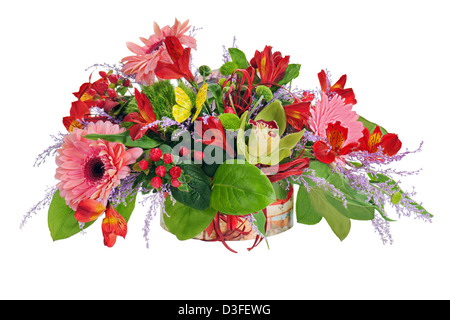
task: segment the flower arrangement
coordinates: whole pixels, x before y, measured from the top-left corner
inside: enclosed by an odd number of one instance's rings
[[[353,110],[357,101],[352,88],[346,88],[346,74],[333,83],[330,74],[323,70],[318,73],[319,90],[298,89],[291,83],[299,76],[300,64],[291,63],[290,57],[266,46],[249,57],[235,46],[224,51],[223,62],[219,69],[214,70],[204,65],[196,69],[191,62],[191,49],[196,50],[196,41],[188,23],[175,20],[174,25],[161,28],[154,22],[154,34],[147,38],[141,38],[143,46],[128,42],[127,46],[133,54],[122,59],[119,66],[100,65],[104,70],[92,74],[74,95],[76,99],[62,122],[67,132],[54,137],[56,143],[40,154],[35,164],[40,165],[48,155],[56,155],[56,186],[48,190],[46,197],[28,212],[22,223],[36,210],[48,205],[48,226],[53,240],[65,239],[86,229],[102,216],[101,228],[105,246],[113,247],[118,236],[126,238],[127,223],[135,207],[138,193],[144,197],[142,204],[148,208],[143,231],[148,244],[149,223],[161,210],[162,226],[181,240],[196,238],[220,241],[231,250],[226,241],[236,239],[254,239],[253,248],[268,236],[291,228],[293,218],[299,223],[313,225],[324,219],[340,241],[347,237],[353,219],[371,221],[384,243],[392,242],[388,224],[395,220],[388,217],[387,208],[394,207],[398,215],[415,216],[430,222],[432,215],[413,199],[414,193],[404,191],[393,177],[417,173],[393,170],[390,164],[420,150],[401,152],[402,142],[397,135],[364,118]],[[286,204],[287,210],[279,221],[268,213],[270,207],[283,209]],[[297,192],[294,202],[294,184]]]

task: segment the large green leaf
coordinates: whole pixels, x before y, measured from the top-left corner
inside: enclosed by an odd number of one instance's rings
[[[326,195],[326,191],[316,186],[312,187],[310,185],[309,198],[313,208],[315,212],[325,218],[330,227],[335,234],[341,241],[345,239],[348,234],[350,230],[351,224],[350,219],[343,214],[341,208],[336,206],[330,202]]]
[[[296,206],[296,214],[297,222],[308,225],[312,225],[316,224],[322,220],[322,216],[316,213],[313,208],[309,196],[309,194],[304,186],[300,185],[297,193]]]
[[[214,208],[208,208],[205,210],[198,210],[191,207],[187,206],[180,202],[173,204],[171,199],[168,196],[165,202],[165,211],[168,213],[163,215],[164,222],[170,232],[176,236],[180,240],[186,240],[194,237],[207,228],[212,221],[217,212]]]
[[[226,162],[219,167],[216,172],[214,178],[211,196],[211,206],[223,213],[235,215],[244,215],[256,212],[266,207],[270,204],[276,201],[275,193],[269,179],[258,168],[253,165],[236,160],[232,160]]]
[[[133,141],[130,136],[129,131],[122,132],[124,133],[107,135],[108,134],[89,134],[84,136],[85,138],[93,140],[101,139],[106,141],[113,142],[119,142],[123,144],[128,147],[139,147],[145,149],[151,149],[158,146],[162,143],[147,136],[143,136],[143,137],[137,140]]]
[[[186,178],[188,189],[188,191],[182,191],[177,188],[171,187],[171,192],[174,198],[178,201],[188,206],[198,210],[204,210],[210,207],[211,189],[211,179],[205,174],[200,165],[190,164],[184,164],[180,165]]]
[[[54,195],[49,207],[48,214],[48,225],[50,232],[51,236],[54,241],[68,238],[77,233],[81,231],[79,223],[74,216],[75,212],[65,203],[65,199],[60,196],[59,190],[57,190]],[[85,223],[84,228],[88,227],[94,222]]]
[[[299,73],[301,65],[299,64],[289,64],[286,69],[285,72],[283,79],[279,81],[278,85],[284,85],[288,83],[299,76]]]
[[[233,62],[236,63],[239,69],[246,69],[249,65],[244,52],[237,48],[229,48],[228,51]]]

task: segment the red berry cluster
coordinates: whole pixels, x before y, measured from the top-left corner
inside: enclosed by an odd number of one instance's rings
[[[177,188],[181,186],[181,182],[177,179],[181,176],[182,171],[180,167],[176,166],[174,163],[174,157],[169,153],[163,154],[159,148],[154,148],[149,151],[149,156],[151,161],[156,165],[155,170],[156,176],[150,180],[150,185],[154,188],[160,188],[163,182],[163,179],[170,179],[170,182],[173,187]],[[148,161],[144,159],[138,163],[140,169],[145,171],[148,167]]]

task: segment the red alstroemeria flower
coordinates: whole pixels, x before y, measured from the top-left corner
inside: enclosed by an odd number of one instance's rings
[[[267,175],[268,179],[273,183],[283,179],[292,175],[298,175],[302,174],[303,170],[309,166],[309,158],[304,158],[300,155],[295,159],[289,162],[282,164],[274,166],[266,167],[261,168],[262,172]]]
[[[109,204],[106,207],[98,201],[91,199],[85,199],[80,202],[75,213],[75,218],[80,222],[84,223],[94,221],[105,212],[105,217],[102,222],[102,231],[104,239],[104,244],[109,247],[114,246],[118,235],[125,238],[127,231],[127,224],[125,219]]]
[[[369,130],[366,128],[363,129],[363,137],[359,139],[359,150],[366,151],[370,153],[377,153],[381,146],[383,154],[390,156],[396,155],[401,148],[402,144],[397,134],[389,133],[383,135],[378,125],[374,130],[372,134],[370,134]]]
[[[266,45],[262,53],[257,50],[256,49],[254,57],[251,59],[250,63],[253,67],[258,69],[261,79],[261,83],[268,85],[270,87],[271,84],[276,83],[283,79],[286,69],[289,63],[290,56],[282,57],[282,54],[278,51],[272,54],[272,47]]]
[[[313,148],[314,154],[317,159],[322,162],[328,164],[333,162],[337,159],[340,160],[340,156],[345,155],[355,150],[358,146],[358,142],[346,143],[348,133],[348,129],[342,126],[340,121],[338,121],[334,123],[329,123],[326,130],[327,138],[327,142],[321,140],[314,143]]]
[[[307,125],[309,119],[311,115],[310,109],[311,101],[304,101],[294,96],[294,103],[290,105],[283,106],[286,115],[286,119],[288,123],[298,131],[302,130],[304,125]]]
[[[87,104],[79,100],[78,101],[72,102],[72,105],[70,111],[70,116],[63,117],[63,123],[66,128],[68,132],[72,132],[74,128],[81,128],[83,127],[82,120],[90,115],[90,110]]]
[[[206,145],[212,145],[217,146],[221,148],[225,151],[232,157],[234,157],[234,150],[231,146],[226,139],[225,131],[221,122],[219,118],[211,116],[206,117],[199,117],[194,126],[195,132],[196,137],[195,142],[201,142]]]
[[[352,88],[344,89],[347,78],[345,74],[341,76],[339,80],[335,84],[331,86],[330,82],[324,70],[322,70],[318,75],[319,80],[321,87],[322,92],[326,93],[327,95],[331,93],[332,94],[338,94],[344,99],[346,104],[350,104],[355,105],[357,102],[355,98],[355,95]]]
[[[87,103],[88,107],[92,107],[96,106],[104,109],[104,111],[108,113],[111,109],[120,104],[112,98],[107,95],[107,91],[110,83],[107,76],[102,77],[93,83],[91,81],[92,73],[89,77],[89,82],[85,83],[81,85],[78,92],[74,92],[73,95],[80,101]]]
[[[195,78],[189,68],[190,60],[190,54],[191,48],[184,48],[178,38],[173,36],[167,36],[164,40],[168,53],[174,64],[167,63],[162,61],[159,61],[155,71],[156,76],[162,79],[177,79],[184,78],[191,83],[195,83]]]
[[[149,129],[156,131],[157,129],[157,124],[152,124],[156,121],[156,117],[150,100],[144,93],[140,93],[135,87],[135,96],[137,104],[139,109],[139,113],[133,112],[127,115],[124,119],[125,122],[134,122],[135,124],[130,127],[130,136],[133,141],[142,138],[146,134]],[[143,128],[147,126],[146,130]]]

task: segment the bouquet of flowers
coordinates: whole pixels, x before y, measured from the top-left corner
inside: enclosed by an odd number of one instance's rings
[[[130,42],[126,45],[133,54],[122,59],[119,65],[94,65],[105,69],[91,74],[88,81],[75,92],[69,114],[62,121],[67,132],[54,137],[56,143],[39,155],[36,164],[41,164],[48,155],[56,155],[56,186],[49,189],[45,198],[28,212],[23,221],[44,205],[49,205],[48,226],[53,240],[65,239],[86,229],[102,216],[101,228],[106,246],[113,247],[118,236],[126,238],[127,222],[135,207],[138,193],[143,197],[142,204],[148,208],[143,230],[147,245],[150,220],[160,213],[162,226],[181,240],[194,238],[220,241],[229,249],[227,240],[254,239],[253,248],[267,237],[290,228],[295,220],[299,223],[313,225],[324,219],[338,238],[343,241],[349,233],[352,219],[371,221],[384,243],[391,241],[387,208],[395,208],[398,215],[414,216],[429,220],[433,217],[417,202],[412,199],[413,193],[403,191],[393,177],[416,173],[394,170],[389,165],[420,149],[401,152],[402,144],[397,135],[364,118],[352,109],[357,102],[352,88],[346,88],[346,74],[333,83],[328,72],[323,70],[318,73],[319,90],[298,89],[291,84],[299,75],[301,64],[291,63],[290,57],[266,46],[249,57],[235,46],[224,50],[222,66],[213,70],[205,64],[196,69],[191,62],[191,49],[196,50],[195,28],[189,30],[188,22],[175,21],[174,25],[161,28],[154,22],[154,34],[142,40],[142,46]]]

